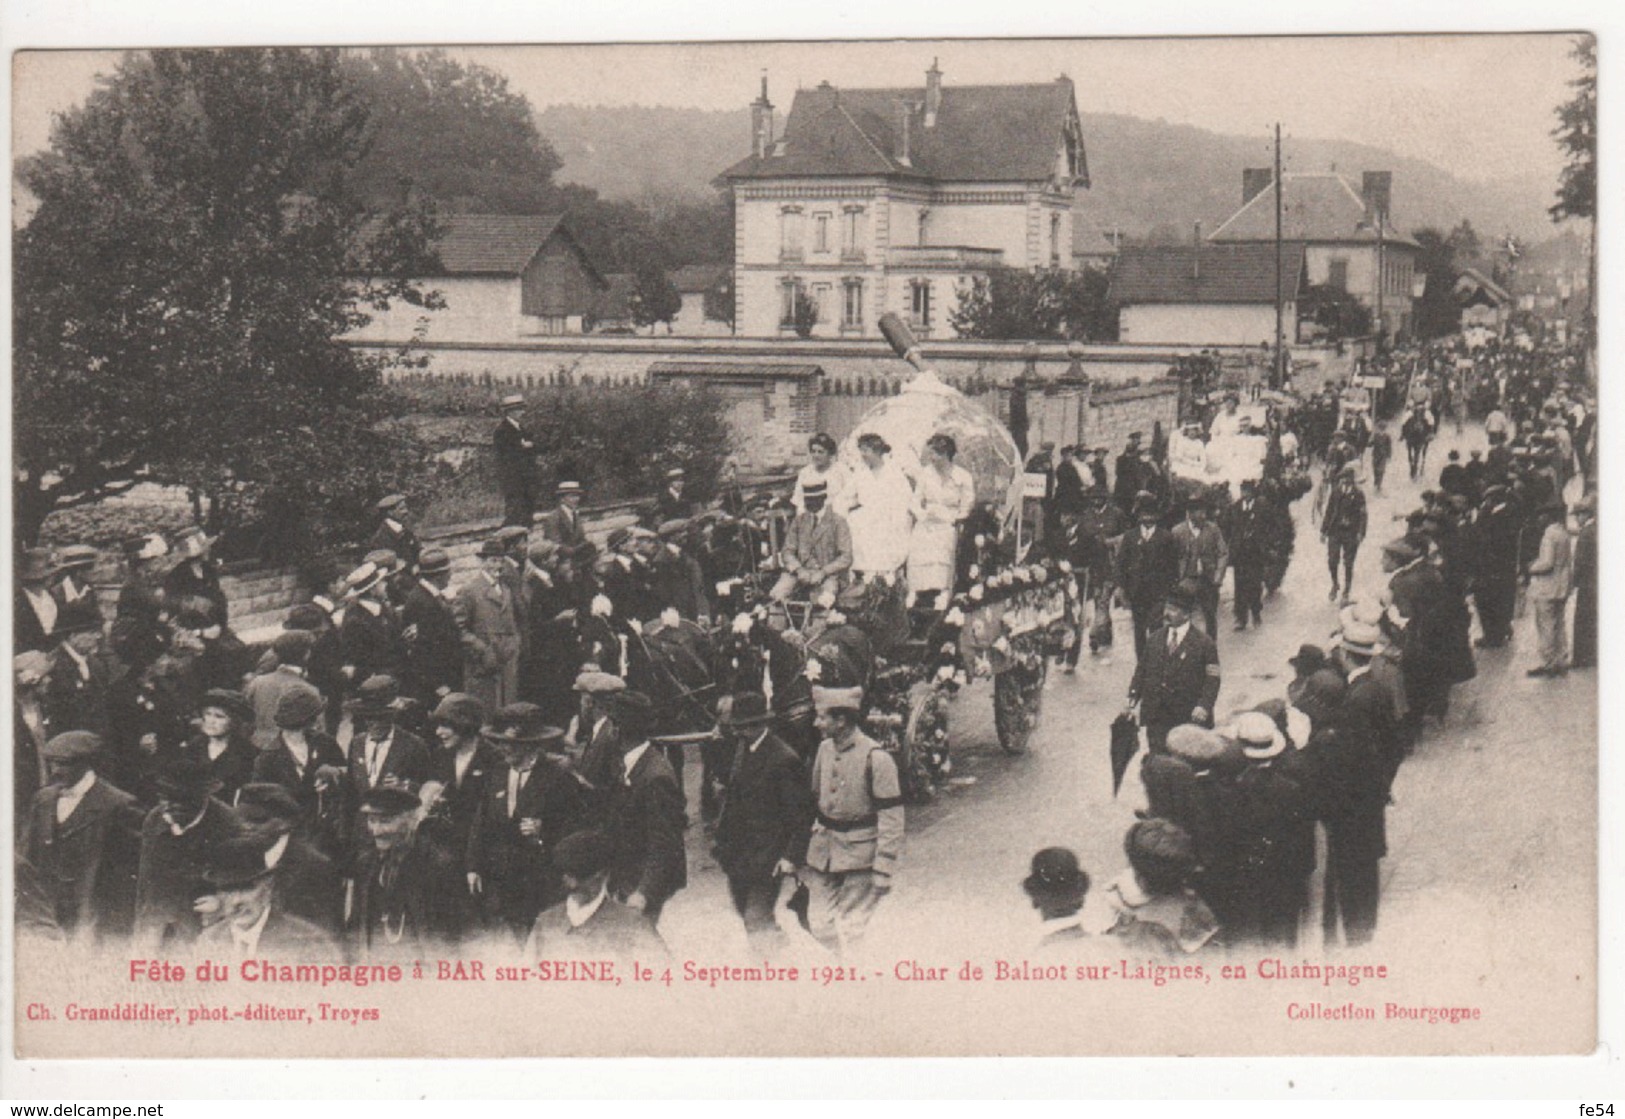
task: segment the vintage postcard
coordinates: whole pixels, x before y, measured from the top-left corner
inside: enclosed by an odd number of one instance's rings
[[[28,1058],[1581,1055],[1598,1042],[1597,38],[1556,30],[1515,34],[23,50],[12,55],[13,889],[16,1056]]]

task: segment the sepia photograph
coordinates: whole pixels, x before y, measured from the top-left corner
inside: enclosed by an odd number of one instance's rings
[[[17,1058],[1528,1056],[1591,1055],[1599,1040],[1597,36],[1559,28],[1495,34],[141,47],[17,50],[11,57],[12,1033]]]

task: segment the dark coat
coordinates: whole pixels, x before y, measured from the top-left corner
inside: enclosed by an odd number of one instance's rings
[[[1225,511],[1221,524],[1223,535],[1228,546],[1231,562],[1235,567],[1262,564],[1270,543],[1269,516],[1266,503],[1255,498],[1249,509],[1239,497]]]
[[[341,930],[344,896],[343,879],[337,864],[321,852],[306,838],[302,830],[292,833],[277,866],[275,889],[278,904],[292,914],[317,925],[336,938]]]
[[[566,905],[561,902],[540,913],[533,924],[525,951],[528,959],[572,959],[658,960],[667,957],[667,947],[653,924],[646,915],[610,897],[605,897],[592,917],[578,927],[570,925]]]
[[[227,740],[226,749],[209,764],[211,774],[220,784],[214,795],[225,804],[232,804],[240,787],[252,781],[259,752],[245,729],[234,732]],[[195,756],[208,761],[208,738],[200,734],[191,738],[180,750],[183,757]]]
[[[351,783],[357,799],[377,785],[393,782],[410,783],[414,791],[431,778],[433,767],[428,746],[421,738],[399,726],[395,726],[390,737],[390,746],[377,774],[369,777],[366,764],[366,744],[368,736],[359,734],[353,737],[349,745],[348,769]]]
[[[771,879],[777,862],[782,859],[799,864],[804,858],[814,810],[805,767],[793,749],[770,732],[752,752],[744,742],[735,752],[716,832],[715,859],[729,879],[757,882]]]
[[[98,776],[67,820],[58,825],[55,813],[61,789],[53,784],[39,791],[31,803],[28,822],[19,842],[18,857],[32,865],[60,929],[67,936],[107,941],[128,936],[133,924],[142,813],[134,797]]]
[[[1171,726],[1189,722],[1194,707],[1205,707],[1211,716],[1221,683],[1218,651],[1212,639],[1190,623],[1183,639],[1171,654],[1168,649],[1168,628],[1160,626],[1150,634],[1132,679],[1130,697],[1139,700],[1141,722],[1148,726]]]
[[[81,674],[73,656],[58,645],[53,654],[53,667],[46,687],[45,700],[53,733],[61,733],[71,730],[89,730],[102,735],[108,734],[108,713],[109,695],[115,669],[99,655],[87,657],[88,679]]]
[[[431,709],[442,688],[448,692],[460,689],[463,678],[463,654],[462,637],[449,600],[420,583],[414,583],[401,608],[400,619],[406,650],[406,669],[402,683],[404,692],[418,699]]]
[[[384,674],[401,679],[407,655],[398,617],[390,606],[384,604],[376,615],[358,601],[347,607],[339,633],[339,640],[343,665],[355,669],[348,679],[348,690],[352,692],[371,675]]]
[[[49,652],[55,647],[57,640],[53,635],[47,633],[22,588],[19,584],[14,591],[14,654],[29,651]],[[65,606],[59,594],[52,590],[49,595],[57,604],[57,623],[60,624]]]
[[[456,773],[456,756],[454,751],[442,748],[434,750],[431,759],[431,780],[442,784],[442,791],[432,811],[421,826],[430,829],[438,840],[462,859],[466,854],[475,818],[488,792],[493,775],[505,772],[505,766],[496,752],[483,745],[477,745],[459,784]]]
[[[499,485],[502,494],[519,496],[528,508],[535,508],[535,471],[536,449],[534,442],[514,423],[504,419],[496,428],[492,438],[492,445]]]
[[[211,619],[223,627],[229,625],[229,604],[220,582],[219,565],[211,560],[197,561],[183,561],[166,574],[162,584],[165,601],[177,609],[185,598],[200,598],[209,602]],[[194,568],[194,562],[201,571]]]
[[[660,750],[651,745],[640,757],[623,784],[616,786],[612,834],[614,850],[610,879],[610,892],[621,899],[641,892],[655,912],[688,881],[684,837],[686,816],[684,796],[670,765]]]
[[[1361,541],[1366,534],[1368,514],[1365,496],[1358,488],[1339,485],[1330,490],[1320,527],[1324,535],[1341,540]]]
[[[132,580],[124,585],[119,594],[115,617],[109,634],[113,651],[131,671],[137,673],[153,662],[168,646],[167,612],[161,593],[156,589],[140,581]]]
[[[458,945],[474,924],[474,907],[459,858],[420,832],[403,849],[385,854],[370,846],[360,858],[355,879],[355,896],[349,935],[353,957],[359,962],[424,960],[456,955]]]
[[[657,524],[676,519],[688,519],[694,515],[695,503],[686,497],[674,494],[671,489],[667,488],[662,490],[656,502],[655,513],[655,523]]]
[[[392,518],[384,518],[366,545],[369,551],[388,550],[393,552],[412,570],[416,569],[421,553],[421,543],[411,527],[396,521],[392,524]]]
[[[347,770],[347,760],[333,739],[325,734],[313,732],[307,734],[309,758],[302,774],[280,734],[255,760],[254,780],[278,783],[292,793],[301,806],[301,825],[311,842],[328,858],[343,860],[350,831],[354,800],[349,782],[341,780],[322,790],[317,789],[317,772],[323,766]]]
[[[1149,539],[1142,538],[1140,526],[1132,524],[1123,534],[1117,557],[1118,583],[1130,603],[1137,608],[1153,607],[1163,601],[1178,580],[1179,556],[1177,544],[1169,531],[1159,525],[1153,531]]]
[[[567,556],[574,556],[580,548],[589,542],[579,509],[573,512],[561,505],[540,516],[535,524],[545,539],[556,543]]]
[[[521,933],[531,925],[539,911],[563,897],[562,884],[551,863],[551,852],[560,840],[588,824],[583,787],[575,777],[545,757],[537,760],[510,815],[508,796],[509,766],[500,766],[490,772],[470,829],[465,866],[482,877],[486,913]],[[533,836],[522,835],[521,821],[528,818],[541,820],[540,834]]]
[[[235,811],[220,799],[209,797],[197,824],[179,836],[174,835],[161,809],[155,808],[148,812],[141,828],[136,900],[134,952],[139,955],[157,953],[160,949],[196,939],[202,925],[192,906],[197,898],[215,892],[202,877],[214,852],[222,842],[239,834],[243,826]]]
[[[710,613],[710,602],[705,592],[704,577],[698,562],[685,552],[674,552],[665,547],[651,565],[651,590],[655,600],[661,608],[674,607],[682,618],[692,621]]]

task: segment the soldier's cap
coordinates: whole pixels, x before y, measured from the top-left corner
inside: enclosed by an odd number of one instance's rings
[[[504,745],[542,746],[559,741],[565,735],[562,729],[547,725],[541,708],[532,703],[522,702],[507,705],[499,709],[482,729],[482,737],[493,744]]]
[[[556,871],[579,882],[588,880],[603,872],[609,867],[613,854],[613,844],[606,834],[599,830],[585,830],[572,833],[559,841],[553,850],[552,861]]]
[[[219,709],[235,720],[239,726],[254,722],[254,711],[252,706],[244,695],[239,691],[221,688],[206,690],[199,706],[200,711],[215,708]]]
[[[302,811],[295,797],[282,785],[272,782],[253,782],[242,786],[237,793],[234,806],[239,816],[246,822],[252,825],[275,823],[284,824],[291,828],[300,818]]]
[[[486,724],[486,708],[478,698],[468,694],[453,692],[443,697],[430,715],[430,721],[469,731],[478,731]]]
[[[570,494],[580,494],[584,492],[582,483],[576,480],[560,480],[555,487],[555,492],[560,496],[564,496]]]
[[[296,605],[290,610],[283,622],[283,630],[290,632],[310,633],[320,630],[330,615],[322,608],[313,602]]]
[[[214,775],[208,760],[199,753],[187,753],[168,759],[160,769],[155,779],[155,788],[159,794],[182,795],[211,793],[220,788],[221,783]]]
[[[373,562],[363,562],[360,566],[349,573],[344,580],[344,595],[349,599],[365,593],[377,585],[385,577],[385,572]]]
[[[405,495],[398,493],[392,493],[380,499],[376,504],[376,509],[381,512],[389,512],[406,503],[407,499]]]
[[[1240,744],[1244,755],[1253,760],[1267,760],[1281,754],[1286,749],[1286,739],[1280,729],[1269,715],[1256,710],[1239,713],[1233,720],[1225,735]]]
[[[103,744],[100,736],[92,732],[83,730],[75,730],[59,734],[48,740],[41,753],[44,759],[62,761],[94,759],[100,752]]]
[[[774,719],[764,694],[758,691],[735,693],[728,708],[718,720],[718,725],[725,728],[742,729],[764,727]]]
[[[451,559],[449,555],[442,547],[432,547],[421,552],[419,560],[419,572],[424,575],[434,575],[448,572],[451,568]]]
[[[417,810],[421,805],[417,790],[408,782],[384,782],[368,790],[360,801],[359,810],[362,815],[395,816]]]
[[[343,707],[352,713],[371,717],[392,715],[396,713],[396,702],[399,697],[399,686],[394,677],[386,674],[376,674],[366,678],[358,688],[356,696],[346,701]]]
[[[59,570],[67,570],[93,566],[99,558],[99,552],[95,547],[84,544],[73,544],[62,549],[57,556],[57,566]]]
[[[274,868],[267,864],[266,855],[274,841],[262,833],[252,831],[220,841],[209,854],[209,862],[202,875],[206,882],[217,889],[228,890],[245,889],[271,876]]]
[[[859,687],[835,688],[814,686],[812,690],[815,710],[820,713],[833,712],[841,712],[856,713],[861,711],[863,702],[863,689]]]
[[[661,523],[656,530],[659,537],[663,539],[672,539],[680,536],[687,531],[690,526],[690,520],[683,518],[675,518]]]
[[[273,717],[274,724],[281,729],[298,729],[306,727],[324,712],[324,702],[320,694],[314,690],[299,689],[283,694],[278,701]]]
[[[507,525],[498,529],[493,538],[510,547],[515,541],[529,536],[529,530],[520,525]]]
[[[1167,751],[1173,756],[1195,766],[1206,766],[1222,758],[1228,750],[1228,744],[1218,733],[1195,724],[1184,724],[1170,728],[1166,740]]]
[[[493,537],[487,539],[481,543],[477,554],[480,559],[495,558],[502,558],[506,556],[507,550],[501,541]]]
[[[573,691],[594,695],[611,695],[626,691],[627,686],[623,678],[601,671],[594,670],[580,672],[573,683]]]
[[[508,394],[501,398],[500,403],[500,407],[504,410],[523,407],[525,402],[524,397],[520,394]]]
[[[1031,860],[1029,875],[1022,882],[1023,889],[1030,895],[1069,895],[1081,897],[1089,889],[1090,879],[1079,863],[1076,854],[1070,849],[1059,847],[1049,847],[1036,852]]]

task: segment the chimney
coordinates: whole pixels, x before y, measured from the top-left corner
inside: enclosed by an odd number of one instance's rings
[[[1269,187],[1272,181],[1273,174],[1270,168],[1248,168],[1243,170],[1243,193],[1242,204],[1245,205]]]
[[[941,103],[941,81],[942,75],[935,57],[932,66],[926,73],[926,94],[924,106],[924,125],[927,129],[934,128]]]
[[[906,100],[896,101],[897,125],[897,162],[905,166],[911,166],[912,119],[915,107]]]
[[[1388,226],[1391,200],[1392,171],[1368,171],[1363,173],[1361,195],[1365,205],[1366,218],[1374,224],[1380,222],[1382,227]]]
[[[1193,264],[1192,271],[1193,281],[1199,285],[1201,277],[1202,222],[1196,220],[1193,231]]]
[[[753,154],[758,159],[765,158],[773,148],[773,106],[768,99],[767,73],[764,69],[761,81],[761,93],[758,99],[752,103],[751,110]]]

